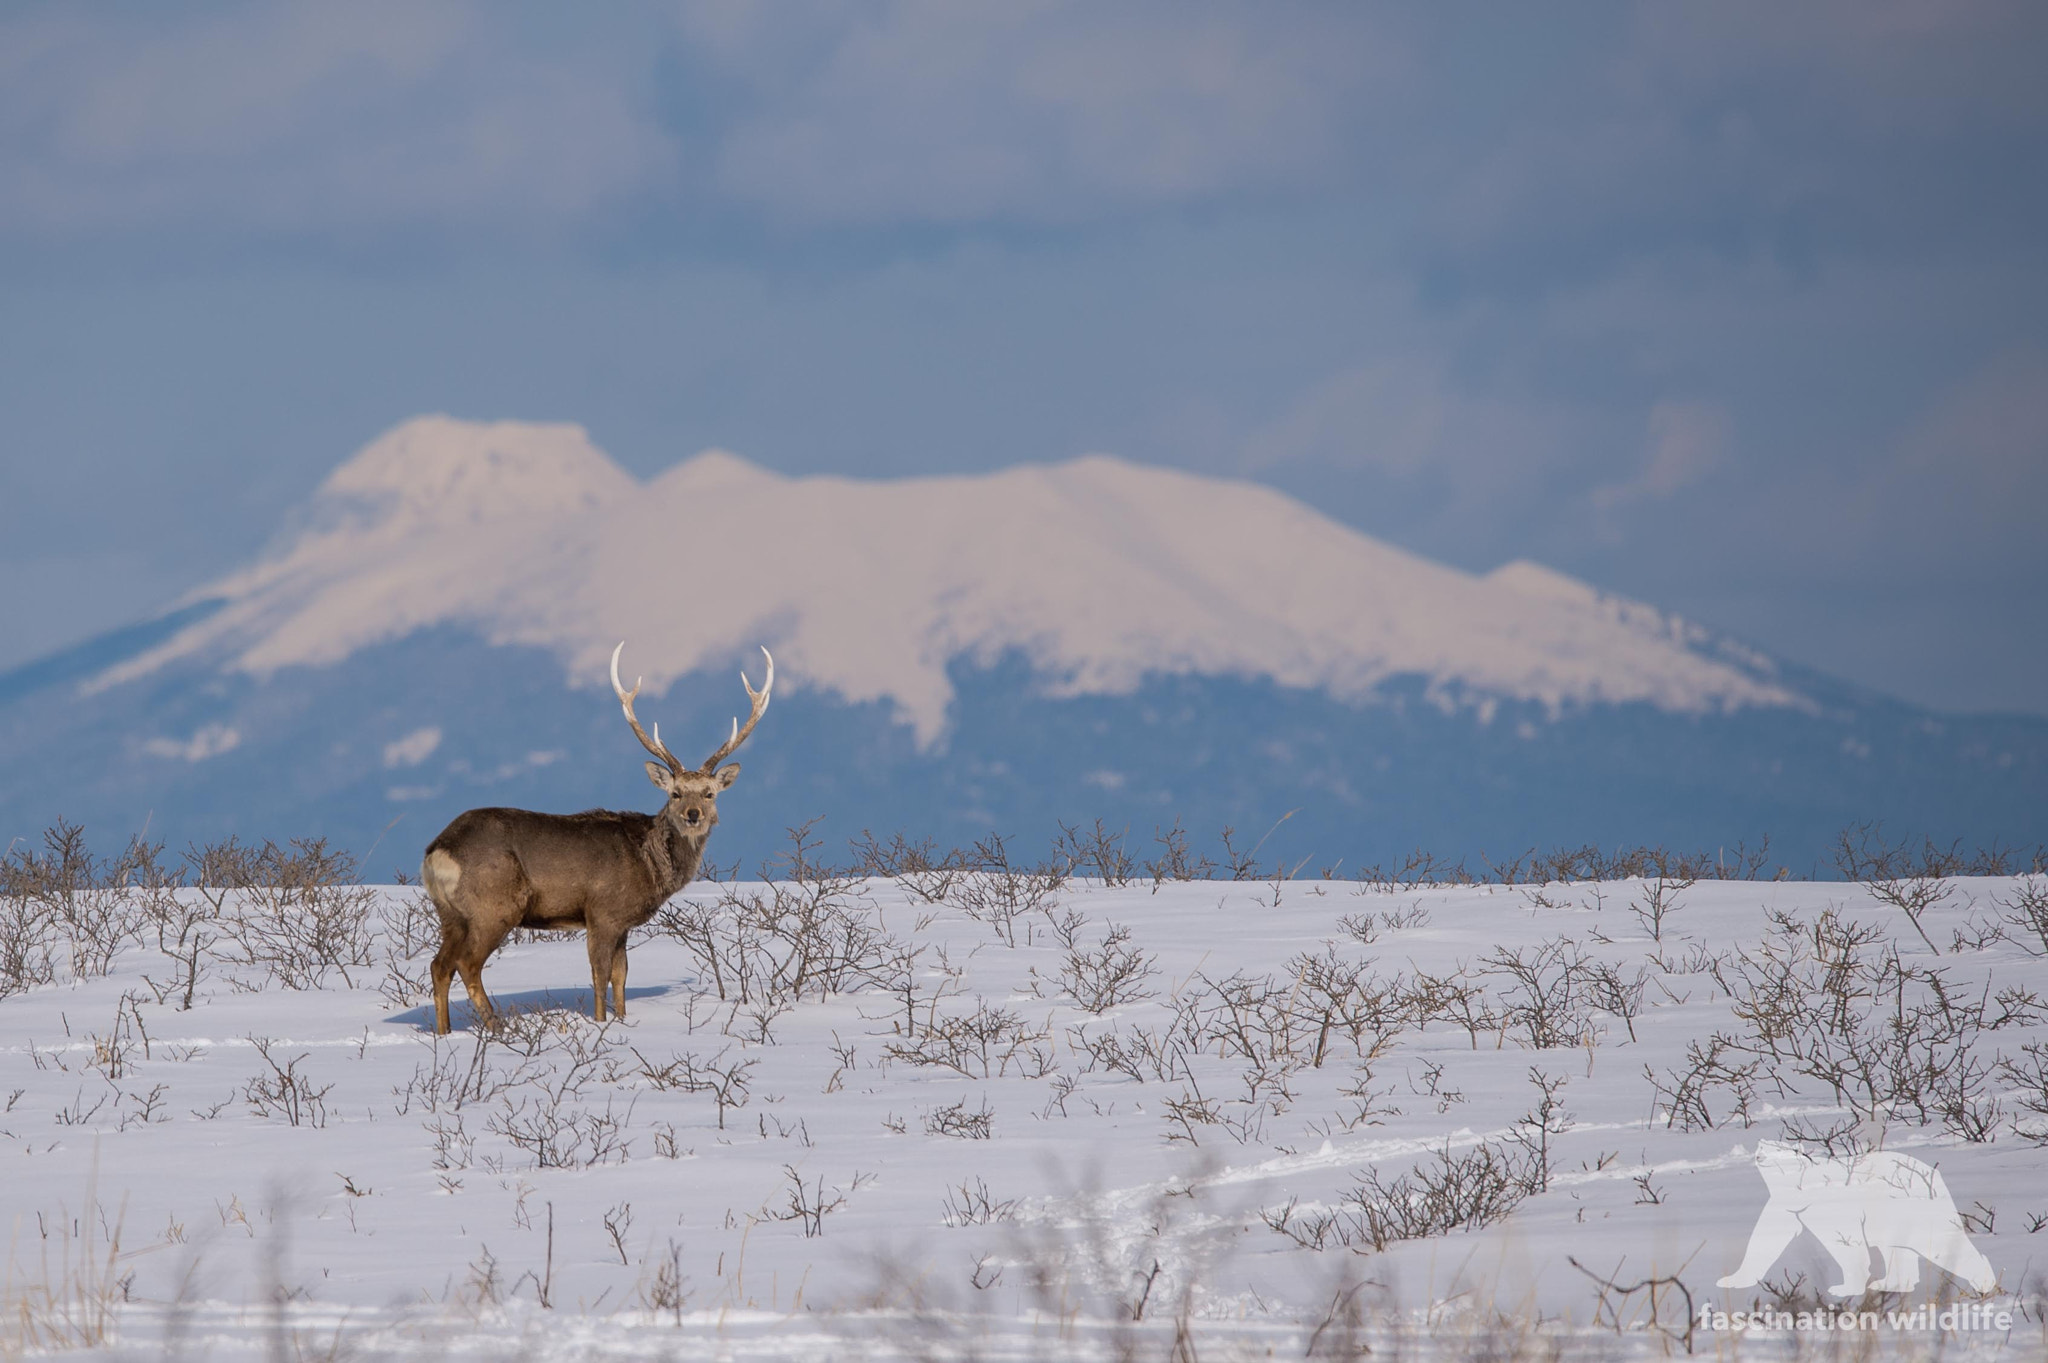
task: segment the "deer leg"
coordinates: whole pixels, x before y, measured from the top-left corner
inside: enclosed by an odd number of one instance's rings
[[[435,1030],[437,1035],[445,1035],[451,1030],[449,995],[451,983],[456,970],[453,945],[445,940],[432,961],[431,973],[435,1013]]]
[[[613,968],[613,956],[619,952],[618,939],[592,924],[586,931],[588,953],[591,969],[593,991],[593,1016],[596,1021],[601,1023],[607,1020],[606,994]]]
[[[460,964],[461,973],[473,1009],[479,1020],[487,1024],[496,1024],[496,1009],[484,989],[482,977],[482,959],[464,959]]]
[[[626,1014],[625,1001],[628,955],[625,943],[621,941],[613,954],[610,976],[613,1013],[616,1018],[623,1019]]]

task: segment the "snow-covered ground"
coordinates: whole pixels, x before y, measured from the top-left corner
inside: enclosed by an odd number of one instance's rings
[[[980,876],[695,885],[632,945],[628,1019],[593,1024],[580,937],[508,943],[486,971],[508,1026],[479,1029],[456,986],[456,1032],[437,1041],[416,984],[429,942],[408,887],[292,907],[235,943],[197,890],[178,890],[203,948],[181,967],[130,893],[133,932],[104,973],[49,935],[59,979],[0,1000],[0,1223],[10,1236],[0,1352],[98,1335],[121,1357],[1105,1357],[1338,1357],[1362,1343],[1420,1355],[1684,1352],[1687,1308],[1825,1304],[1836,1271],[1811,1235],[1799,1237],[1759,1289],[1723,1290],[1767,1201],[1755,1145],[1863,1119],[1856,1139],[1935,1164],[2000,1285],[1981,1297],[1929,1264],[1915,1292],[1866,1299],[1865,1308],[1983,1303],[1972,1329],[1875,1331],[1886,1352],[2040,1356],[2048,1194],[2041,1042],[2048,1037],[2048,885],[2041,878],[1943,880],[1918,922],[1854,884],[1719,881],[1392,888],[1341,881],[1069,881]],[[1693,1350],[1723,1356],[1818,1353],[1841,1333],[1693,1331]],[[1448,1170],[1488,1223],[1394,1239]],[[365,907],[375,940],[349,935]]]

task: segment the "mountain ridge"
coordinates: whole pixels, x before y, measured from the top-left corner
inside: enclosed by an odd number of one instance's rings
[[[484,425],[431,416],[404,423],[366,447],[323,482],[299,532],[258,562],[197,589],[183,602],[223,599],[225,608],[89,683],[95,689],[135,680],[172,659],[217,647],[233,654],[232,667],[261,676],[287,665],[328,665],[369,643],[460,620],[496,639],[551,648],[577,685],[595,684],[616,638],[625,638],[654,695],[678,677],[768,642],[792,686],[823,685],[852,702],[887,700],[927,745],[943,732],[949,661],[1025,649],[1057,695],[1129,694],[1149,672],[1257,675],[1359,701],[1392,676],[1429,674],[1454,705],[1467,693],[1561,705],[1642,700],[1679,712],[1805,704],[1762,655],[1717,656],[1708,631],[1529,563],[1475,576],[1405,553],[1261,486],[1133,465],[1101,454],[984,474],[883,481],[778,475],[724,451],[706,451],[638,484],[572,426]]]

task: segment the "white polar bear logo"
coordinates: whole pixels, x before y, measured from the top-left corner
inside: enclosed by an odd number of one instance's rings
[[[1970,1240],[1938,1169],[1900,1153],[1877,1151],[1840,1159],[1815,1159],[1787,1143],[1760,1140],[1754,1159],[1770,1193],[1739,1267],[1717,1282],[1723,1288],[1754,1287],[1803,1229],[1814,1234],[1838,1265],[1843,1281],[1829,1290],[1836,1297],[1860,1297],[1865,1291],[1906,1292],[1917,1287],[1924,1258],[1979,1292],[1989,1291],[1997,1284],[1994,1267]],[[1870,1251],[1882,1257],[1883,1276],[1870,1282]]]

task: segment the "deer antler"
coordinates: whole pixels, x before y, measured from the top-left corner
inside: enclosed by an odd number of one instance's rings
[[[682,763],[666,748],[659,738],[659,725],[655,724],[652,737],[642,727],[634,713],[633,704],[643,679],[637,677],[633,688],[629,691],[622,686],[619,671],[619,660],[624,644],[622,640],[615,650],[611,660],[611,681],[627,720],[637,738],[652,755],[662,761],[673,773],[680,775],[686,770]]]
[[[731,737],[705,761],[699,771],[709,774],[744,743],[768,707],[774,679],[774,665],[772,656],[763,645],[762,650],[767,666],[763,687],[756,693],[743,670],[741,674],[743,684],[750,698],[750,715],[743,728],[735,716]]]

